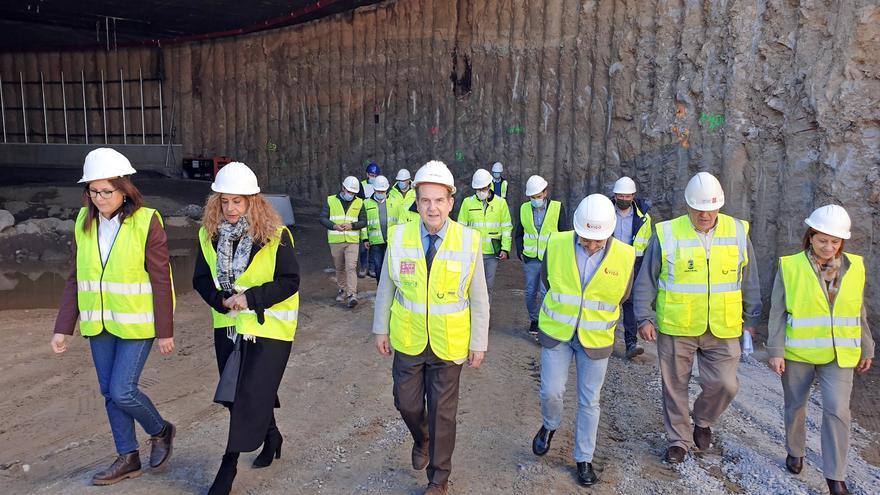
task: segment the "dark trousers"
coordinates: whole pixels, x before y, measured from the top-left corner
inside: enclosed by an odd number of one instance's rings
[[[622,304],[624,335],[624,339],[627,350],[637,345],[637,327],[632,296],[632,295]]]
[[[395,352],[392,366],[393,390],[395,405],[413,437],[415,443],[420,445],[427,441],[429,445],[429,463],[427,467],[427,475],[429,482],[441,484],[447,482],[452,468],[451,461],[455,443],[459,385],[459,381],[462,365],[438,358],[428,346],[419,356],[409,356],[399,352]]]
[[[386,253],[387,244],[371,245],[369,249],[370,263],[370,267],[375,270],[377,280],[380,278],[384,262],[384,258]]]

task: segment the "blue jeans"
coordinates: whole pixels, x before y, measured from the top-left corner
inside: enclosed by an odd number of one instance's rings
[[[600,394],[604,381],[609,359],[593,360],[588,357],[575,335],[571,342],[563,342],[553,347],[543,347],[541,357],[541,385],[540,392],[543,426],[549,430],[556,430],[562,422],[563,402],[571,359],[576,358],[578,407],[576,419],[574,458],[576,462],[592,462],[595,446],[600,414]]]
[[[387,247],[387,244],[373,245],[371,244],[369,249],[370,263],[371,268],[375,267],[376,279],[379,280],[382,270]]]
[[[105,405],[116,448],[119,455],[138,450],[138,443],[134,426],[135,419],[149,435],[154,436],[160,433],[166,423],[148,397],[138,389],[138,381],[150,351],[154,338],[138,340],[121,339],[105,331],[98,335],[88,338],[101,392],[105,399]]]
[[[540,308],[547,291],[541,279],[541,274],[542,262],[536,258],[532,259],[525,257],[523,262],[525,278],[525,302],[530,321],[538,321]]]

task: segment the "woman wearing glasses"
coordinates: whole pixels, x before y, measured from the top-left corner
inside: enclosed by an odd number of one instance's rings
[[[138,389],[138,380],[155,339],[162,355],[169,355],[174,349],[172,320],[174,299],[166,235],[157,210],[144,207],[142,196],[127,176],[136,173],[126,157],[111,148],[99,148],[86,155],[83,177],[79,182],[87,184],[83,194],[84,205],[76,219],[73,252],[75,264],[65,286],[51,344],[55,354],[67,351],[66,336],[72,335],[78,317],[81,335],[88,338],[118,457],[111,465],[93,476],[92,484],[108,485],[141,475],[141,465],[134,423],[138,422],[150,436],[151,452],[148,460],[152,469],[163,465],[171,455],[175,427],[162,417],[148,397]]]
[[[230,408],[230,422],[227,445],[218,471],[208,495],[229,494],[234,481],[240,452],[253,452],[263,444],[262,452],[253,460],[253,468],[264,468],[280,457],[283,438],[275,422],[274,408],[280,407],[277,394],[289,357],[297,325],[300,277],[291,234],[275,211],[261,194],[255,173],[243,163],[231,162],[219,171],[212,186],[214,193],[208,198],[199,235],[199,246],[192,284],[212,310],[215,348],[221,379],[213,400]]]

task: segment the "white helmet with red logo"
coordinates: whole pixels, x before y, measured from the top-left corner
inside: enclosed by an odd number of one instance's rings
[[[712,211],[719,210],[724,204],[725,200],[723,190],[720,183],[716,177],[709,173],[705,172],[699,172],[690,179],[685,189],[685,196],[686,202],[691,208],[701,211]]]
[[[605,240],[613,235],[617,220],[614,206],[608,197],[601,194],[591,194],[582,200],[575,211],[573,221],[574,229],[579,236],[586,239],[595,240]]]

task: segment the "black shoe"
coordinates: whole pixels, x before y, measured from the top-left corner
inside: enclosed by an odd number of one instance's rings
[[[141,464],[138,451],[134,451],[129,453],[117,456],[116,460],[107,468],[95,474],[92,479],[92,484],[99,486],[111,485],[128,478],[135,478],[141,475]]]
[[[664,461],[671,464],[677,464],[683,462],[687,453],[685,449],[679,446],[672,446],[667,449],[664,457]]]
[[[229,495],[237,472],[237,465],[239,453],[227,453],[223,455],[220,467],[211,486],[208,491],[208,495]]]
[[[830,495],[848,495],[850,494],[844,481],[826,479],[828,485]]]
[[[592,463],[586,462],[577,462],[577,473],[578,479],[581,485],[588,486],[593,485],[598,482],[598,477],[594,471]]]
[[[162,429],[159,434],[150,438],[149,441],[152,445],[150,456],[149,463],[152,468],[157,468],[164,464],[170,457],[172,453],[173,439],[176,433],[176,429],[174,425],[166,421],[166,425]]]
[[[252,464],[254,468],[262,468],[270,466],[274,459],[280,459],[283,440],[282,436],[277,428],[270,428],[264,441],[263,449],[255,459]]]
[[[693,438],[694,442],[698,449],[702,451],[708,451],[711,445],[712,435],[711,429],[708,427],[703,428],[695,425],[693,432]]]
[[[786,461],[786,469],[793,474],[801,474],[803,467],[803,457],[794,457],[787,454]]]
[[[531,321],[530,326],[528,333],[532,336],[537,338],[539,332],[538,321]]]
[[[556,430],[548,430],[542,425],[539,431],[534,437],[532,447],[533,453],[539,456],[545,455],[549,450],[552,438]]]
[[[357,306],[358,305],[358,301],[356,297],[352,295],[348,297],[347,302],[346,304],[348,308],[353,308]]]
[[[628,359],[632,359],[644,353],[644,349],[641,346],[635,345],[627,348],[625,356]]]

